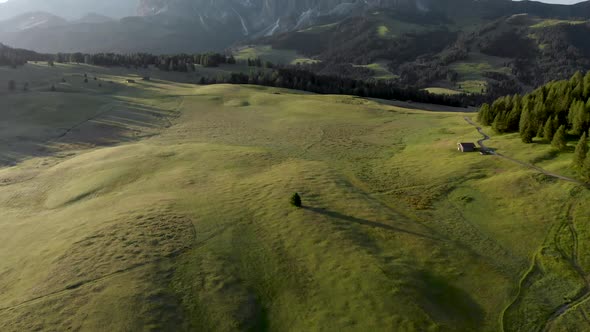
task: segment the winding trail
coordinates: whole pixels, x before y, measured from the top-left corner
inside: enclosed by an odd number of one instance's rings
[[[571,203],[567,211],[567,223],[563,226],[567,227],[573,240],[573,246],[570,259],[568,260],[572,267],[584,282],[584,290],[574,298],[555,309],[543,326],[542,331],[549,331],[554,321],[566,313],[571,309],[575,309],[581,304],[590,299],[590,282],[578,261],[578,234],[575,225],[573,215],[577,201]],[[493,149],[489,148],[485,145],[485,141],[490,140],[490,136],[483,132],[482,128],[466,116],[465,121],[474,126],[483,137],[477,142],[483,152],[487,154],[499,157],[517,164],[534,170],[538,172],[557,179],[577,184],[590,189],[590,184],[568,177],[551,172],[537,166],[497,153]],[[534,257],[532,266],[522,280],[525,280],[536,264],[536,260]],[[558,248],[565,259],[568,255]],[[522,283],[519,287],[522,288]]]
[[[465,121],[474,126],[477,130],[483,137],[480,141],[479,139],[478,144],[485,153],[496,156],[520,165],[537,171],[538,172],[557,179],[577,184],[585,187],[590,189],[590,183],[586,183],[573,178],[554,173],[546,170],[542,168],[529,163],[506,156],[496,152],[492,149],[487,147],[484,142],[491,139],[491,137],[483,132],[482,128],[475,123],[468,116],[464,117]]]
[[[554,321],[566,313],[571,309],[576,309],[576,307],[590,298],[590,281],[586,276],[586,274],[578,262],[578,234],[575,227],[574,216],[574,212],[577,201],[569,206],[567,213],[567,227],[569,228],[574,244],[571,255],[570,263],[576,272],[584,282],[584,290],[570,301],[563,304],[554,311],[545,323],[543,331],[550,331]]]

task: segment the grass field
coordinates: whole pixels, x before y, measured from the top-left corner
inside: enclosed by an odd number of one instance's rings
[[[0,331],[54,330],[115,331],[137,330],[204,331],[494,331],[567,330],[587,330],[584,275],[590,270],[589,190],[549,178],[496,157],[456,153],[456,142],[479,140],[479,134],[462,117],[475,114],[431,112],[406,109],[356,97],[321,95],[254,86],[194,86],[192,74],[149,72],[153,80],[127,84],[126,79],[140,75],[132,70],[69,65],[30,65],[17,69],[0,68],[0,88],[10,79],[31,83],[31,92],[0,92]],[[524,146],[517,137],[507,135],[491,139],[488,145],[507,155],[533,162],[552,171],[568,174],[570,154],[554,155],[546,144]],[[300,192],[305,207],[297,209],[288,205],[291,193]],[[83,73],[89,73],[90,83],[83,83]]]
[[[434,94],[447,95],[453,95],[460,94],[463,92],[456,90],[447,88],[437,87],[431,87],[424,89],[427,91]]]
[[[583,24],[588,23],[588,21],[578,20],[570,20],[548,19],[544,19],[546,20],[541,20],[532,25],[531,28],[544,28],[553,26],[557,25],[566,24],[572,25]]]
[[[387,61],[383,60],[381,60],[374,63],[372,63],[368,65],[354,65],[360,67],[364,67],[373,70],[374,74],[373,78],[381,80],[388,80],[397,79],[399,76],[393,73],[388,69],[388,65]]]
[[[293,50],[284,50],[274,49],[268,45],[257,45],[255,46],[244,47],[237,50],[234,55],[237,60],[247,61],[249,59],[254,59],[259,58],[265,61],[269,61],[274,64],[304,64],[317,62],[319,60],[314,60],[299,54]]]
[[[511,71],[510,68],[503,66],[508,60],[500,57],[491,56],[476,52],[471,52],[466,60],[453,63],[450,68],[459,74],[457,85],[460,91],[470,93],[480,93],[487,88],[487,82],[484,73],[487,72],[497,72],[510,75]]]

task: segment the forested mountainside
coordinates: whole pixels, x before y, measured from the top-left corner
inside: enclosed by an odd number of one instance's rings
[[[409,15],[393,11],[381,11],[368,15],[350,18],[338,23],[314,27],[295,32],[276,35],[258,40],[258,45],[270,45],[274,50],[293,49],[317,61],[312,66],[314,70],[330,73],[345,72],[356,77],[367,76],[366,69],[379,62],[402,84],[425,88],[439,86],[470,93],[485,92],[498,96],[529,90],[552,80],[568,78],[577,71],[590,70],[590,40],[586,37],[590,32],[590,23],[584,18],[550,19],[528,14],[517,14],[489,21],[480,19],[477,24],[468,27],[446,17],[430,13]],[[352,70],[342,70],[342,64],[347,64]]]

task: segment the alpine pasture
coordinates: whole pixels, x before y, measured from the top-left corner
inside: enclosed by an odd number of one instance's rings
[[[583,186],[561,181],[498,157],[456,152],[456,142],[475,142],[482,137],[463,117],[475,117],[474,113],[420,111],[350,96],[318,95],[276,88],[230,85],[196,86],[197,78],[184,74],[59,64],[54,67],[39,63],[16,69],[0,68],[0,331],[64,330],[333,331],[503,331],[584,329],[589,308],[587,272],[590,268],[590,192]],[[528,146],[512,135],[494,136],[486,144],[505,155],[531,162],[553,172],[568,174],[571,154],[554,155],[548,145]],[[294,208],[288,200],[295,191],[301,195],[303,208]],[[11,78],[18,88],[10,93],[6,88]],[[31,84],[28,93],[21,89],[23,82]]]

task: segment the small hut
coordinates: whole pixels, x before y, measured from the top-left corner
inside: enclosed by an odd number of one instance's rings
[[[473,152],[477,151],[477,147],[475,143],[467,142],[460,142],[462,143],[458,143],[458,151],[463,152]]]

